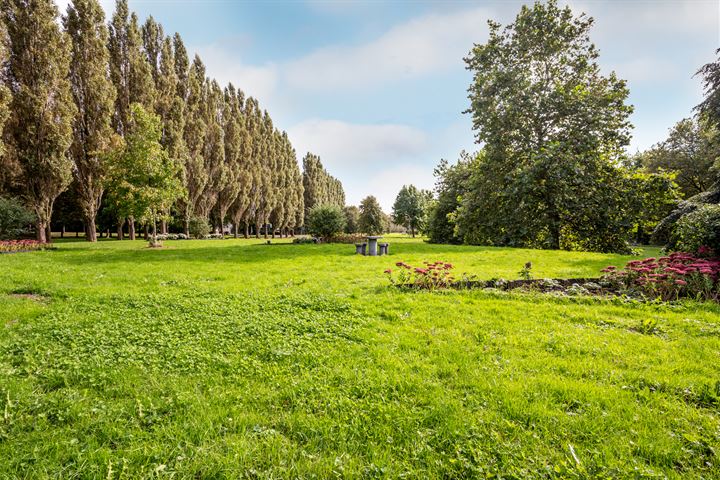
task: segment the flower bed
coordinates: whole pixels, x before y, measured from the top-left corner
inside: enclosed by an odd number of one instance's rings
[[[11,240],[7,241],[0,241],[0,253],[6,254],[9,253],[17,253],[34,251],[55,249],[55,247],[47,243],[42,243],[36,240]]]
[[[710,259],[687,253],[675,252],[665,257],[629,261],[622,270],[610,265],[604,269],[604,279],[631,293],[637,293],[652,298],[659,298],[666,301],[682,298],[692,298],[700,300],[720,300],[720,259]]]
[[[647,300],[671,301],[686,298],[704,301],[720,301],[720,259],[704,258],[689,253],[676,252],[664,257],[630,261],[621,269],[611,265],[602,270],[604,276],[596,278],[550,279],[531,279],[521,273],[524,278],[519,280],[478,280],[472,275],[463,274],[457,277],[452,273],[454,266],[446,262],[424,262],[422,267],[415,267],[404,262],[397,262],[398,272],[388,269],[384,271],[393,286],[409,289],[438,290],[443,289],[489,289],[510,290],[519,289],[538,292],[571,295],[619,296]]]

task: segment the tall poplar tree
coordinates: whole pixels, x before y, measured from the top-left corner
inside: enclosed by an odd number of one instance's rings
[[[249,237],[249,220],[252,216],[252,208],[257,168],[256,167],[257,159],[254,153],[253,138],[255,134],[255,122],[253,117],[255,101],[251,96],[243,104],[241,114],[241,137],[239,145],[239,170],[236,181],[239,185],[239,191],[230,209],[231,218],[234,225],[235,237],[239,236],[239,226],[242,221],[244,225],[244,237]]]
[[[187,149],[187,156],[185,164],[184,174],[187,197],[182,206],[185,229],[187,234],[190,219],[195,213],[196,207],[200,201],[203,192],[208,183],[209,178],[204,159],[207,128],[205,113],[205,68],[200,58],[196,56],[189,71],[187,86],[187,95],[185,115],[184,138]]]
[[[108,153],[115,143],[111,122],[115,98],[115,89],[109,77],[108,66],[109,55],[107,48],[108,34],[103,11],[97,0],[73,0],[64,19],[65,28],[72,41],[72,55],[70,65],[70,78],[73,98],[77,109],[73,125],[73,140],[70,151],[74,164],[73,172],[75,177],[79,200],[86,232],[86,239],[91,242],[96,242],[96,231],[95,220],[101,203],[108,166],[109,157]]]
[[[136,13],[129,14],[127,0],[117,0],[115,9],[109,29],[110,74],[117,91],[113,126],[119,134],[123,135],[131,116],[130,105],[137,102],[147,109],[153,107],[154,91],[154,84],[151,73],[151,67],[142,48],[142,40]]]
[[[42,242],[50,241],[50,224],[54,201],[60,193],[66,189],[72,179],[72,162],[68,156],[68,149],[72,140],[72,124],[75,112],[68,75],[70,59],[70,40],[60,29],[57,6],[50,0],[2,0],[2,15],[8,31],[11,48],[5,72],[5,79],[12,92],[11,115],[5,129],[10,152],[19,168],[19,183],[26,201],[36,214],[37,239]]]
[[[147,110],[152,109],[154,105],[155,89],[150,66],[146,54],[143,50],[143,43],[137,15],[129,12],[127,0],[117,0],[114,14],[109,26],[109,36],[110,70],[111,78],[116,89],[115,111],[113,118],[113,126],[117,133],[124,136],[131,117],[131,105],[137,103],[141,105]],[[130,239],[135,240],[135,227],[134,216],[128,217]],[[118,232],[121,233],[124,218],[120,217],[118,221]]]
[[[8,118],[10,113],[9,108],[11,97],[9,88],[0,80],[0,167],[7,168],[2,161],[5,156],[5,147],[1,133]],[[8,42],[7,31],[3,19],[0,17],[0,65],[4,65],[8,59]],[[3,174],[0,172],[0,189],[2,189],[3,183]]]
[[[239,194],[242,186],[240,177],[242,173],[242,151],[243,131],[242,105],[244,101],[243,93],[230,84],[225,90],[224,95],[223,129],[224,135],[225,184],[218,193],[216,204],[217,218],[222,228],[231,206]]]
[[[203,147],[200,154],[203,161],[203,168],[207,181],[193,207],[195,214],[204,219],[209,219],[211,211],[216,204],[219,192],[224,188],[227,182],[225,159],[223,122],[222,118],[224,107],[224,95],[217,82],[218,81],[206,79],[203,90],[202,109],[202,122],[205,126],[205,136],[203,140]]]
[[[158,23],[150,15],[146,20],[141,29],[142,44],[150,67],[150,72],[157,85],[160,74],[160,60],[164,39],[164,34],[162,26]]]

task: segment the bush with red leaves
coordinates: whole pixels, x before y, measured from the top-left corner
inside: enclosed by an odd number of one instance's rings
[[[0,241],[0,253],[14,253],[49,249],[53,248],[49,244],[40,242],[36,240],[11,240],[9,241]]]
[[[415,267],[404,262],[397,262],[398,271],[396,275],[391,268],[384,271],[393,285],[410,288],[414,288],[432,290],[447,288],[456,280],[451,272],[454,267],[451,263],[437,261],[432,263],[428,262],[423,262],[424,267]]]

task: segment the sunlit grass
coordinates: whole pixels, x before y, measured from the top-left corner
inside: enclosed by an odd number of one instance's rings
[[[288,245],[286,240],[177,241],[160,250],[148,249],[143,242],[61,242],[57,251],[0,256],[0,448],[0,477],[132,478],[158,476],[181,478],[428,477],[471,478],[500,473],[503,478],[570,477],[718,477],[719,473],[720,307],[705,304],[653,305],[604,300],[483,292],[401,292],[389,287],[381,271],[401,260],[414,264],[438,259],[454,263],[458,272],[514,279],[524,263],[532,260],[535,277],[591,277],[607,264],[622,265],[628,256],[424,244],[419,240],[391,237],[390,257],[356,257],[353,245]],[[650,317],[658,328],[642,334],[641,323]]]

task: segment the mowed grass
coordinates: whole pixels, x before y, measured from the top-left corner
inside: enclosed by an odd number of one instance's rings
[[[515,278],[524,263],[532,260],[536,277],[593,277],[607,264],[622,265],[627,256],[437,245],[392,237],[390,257],[355,257],[353,245],[289,245],[252,240],[166,242],[167,249],[151,250],[142,242],[59,243],[56,251],[0,256],[0,478],[497,478],[720,478],[720,307],[688,302],[668,305],[480,291],[446,292],[402,292],[388,286],[382,271],[398,262],[447,261],[482,278]],[[648,320],[655,328],[640,327]]]

